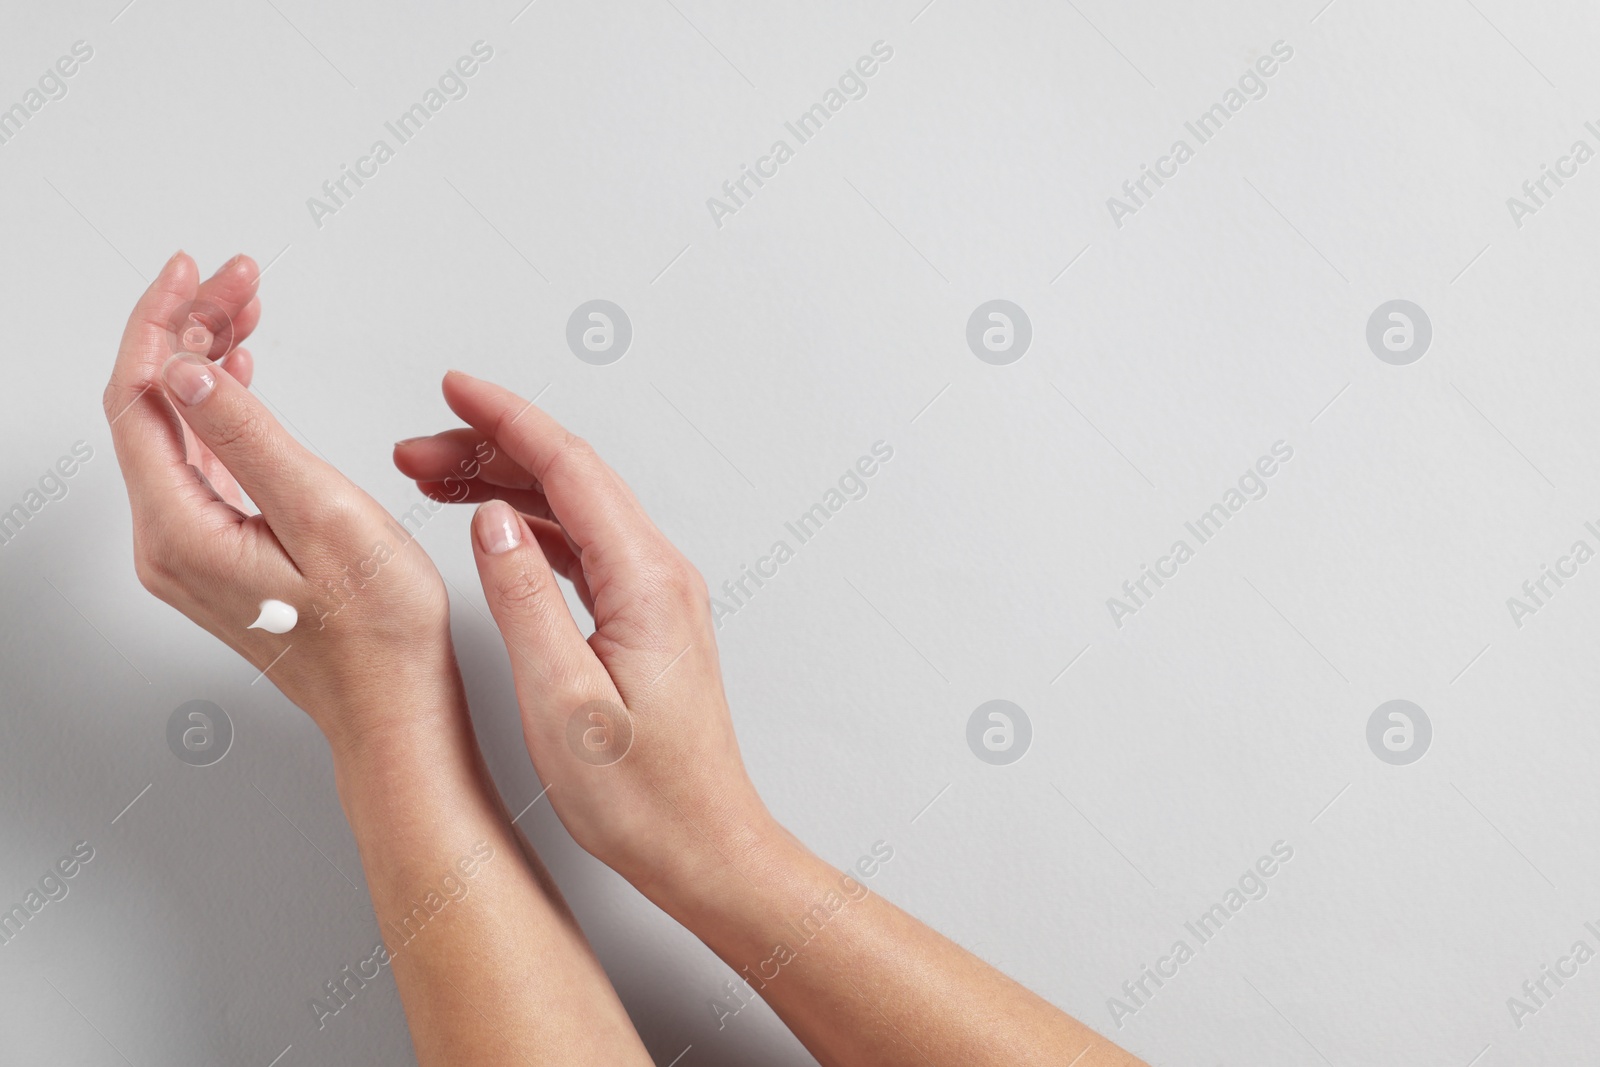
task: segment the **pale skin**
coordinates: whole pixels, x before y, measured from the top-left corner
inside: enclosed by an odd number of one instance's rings
[[[310,715],[329,740],[340,796],[360,850],[372,901],[420,1064],[651,1063],[618,998],[553,883],[513,827],[479,755],[451,647],[445,586],[419,545],[404,545],[381,506],[288,436],[247,388],[254,361],[238,348],[219,366],[184,360],[162,372],[176,343],[166,324],[197,296],[198,271],[182,253],[166,265],[131,315],[104,402],[133,512],[135,562],[142,584],[242,655]],[[254,262],[230,261],[198,293],[233,318],[236,339],[244,339],[259,316]],[[334,598],[323,581],[339,581],[383,543],[393,551],[376,576],[347,601]],[[268,596],[298,605],[302,621],[286,635],[245,629]],[[452,875],[470,891],[418,925],[412,907]],[[458,865],[486,845],[492,856],[468,879]],[[340,607],[321,629],[313,604]],[[416,935],[407,943],[394,931],[410,917]],[[245,514],[240,485],[262,512]]]
[[[720,674],[708,595],[699,574],[655,527],[620,477],[585,444],[536,407],[502,388],[453,371],[443,383],[445,401],[466,426],[397,444],[394,463],[432,497],[476,504],[471,549],[510,658],[528,751],[554,809],[575,840],[702,940],[731,967],[744,997],[762,996],[813,1055],[828,1067],[946,1064],[1133,1067],[1141,1062],[815,856],[767,812],[742,763]],[[420,1063],[645,1064],[651,1061],[555,886],[511,823],[477,752],[451,647],[444,587],[432,565],[374,501],[286,435],[247,390],[254,361],[237,348],[219,365],[181,355],[166,322],[197,296],[198,270],[181,252],[164,269],[133,313],[105,400],[134,515],[135,556],[144,584],[245,657],[307,712],[327,737]],[[255,264],[238,258],[198,289],[234,322],[211,356],[248,335],[259,319]],[[402,948],[391,924],[412,913],[412,902],[485,841],[495,857],[478,865],[467,896],[448,905]],[[266,596],[297,604],[303,620],[284,636],[244,629]],[[596,624],[587,640],[568,608],[556,575],[570,582]],[[798,942],[791,923],[841,898],[808,941]],[[245,513],[240,485],[262,513]],[[353,566],[364,580],[339,586]]]

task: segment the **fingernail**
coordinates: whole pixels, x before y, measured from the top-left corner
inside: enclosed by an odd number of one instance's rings
[[[483,551],[491,555],[502,554],[516,547],[521,541],[520,524],[512,508],[505,501],[488,501],[478,509],[475,518],[475,527],[479,543]]]
[[[402,439],[396,442],[394,446],[396,449],[410,444],[427,439],[426,435]]]
[[[180,249],[174,253],[164,265],[163,270],[164,271],[175,263],[184,253],[182,249]]]
[[[203,358],[189,353],[178,353],[169,359],[163,369],[163,377],[169,391],[183,404],[190,407],[198,405],[210,396],[216,385],[216,377],[209,362]]]

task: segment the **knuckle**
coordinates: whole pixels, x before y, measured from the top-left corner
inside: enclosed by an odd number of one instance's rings
[[[500,576],[494,580],[494,589],[497,602],[509,611],[519,615],[537,615],[545,612],[552,596],[559,596],[559,592],[548,574],[541,573],[535,568],[520,567],[510,573]]]
[[[670,576],[669,587],[679,599],[694,602],[706,599],[708,595],[708,590],[705,580],[697,568],[678,552],[672,552],[668,566]]]
[[[539,471],[533,473],[541,484],[549,484],[553,477],[557,479],[564,477],[580,477],[590,469],[596,454],[590,444],[584,439],[566,430],[562,443],[552,452]]]
[[[305,524],[313,529],[325,529],[331,531],[346,531],[357,525],[363,512],[362,503],[355,495],[341,488],[314,494],[305,500],[303,517]]]
[[[116,417],[121,391],[115,381],[110,381],[102,392],[102,408],[108,420]]]
[[[683,564],[686,572],[688,587],[687,591],[692,598],[698,602],[706,602],[709,598],[709,589],[708,584],[700,570],[684,557]]]
[[[644,586],[655,597],[676,607],[694,603],[706,599],[708,595],[706,583],[696,568],[677,551],[668,547],[664,549],[649,552],[641,565],[641,575]]]
[[[241,408],[224,416],[214,425],[209,444],[214,451],[224,452],[241,447],[252,447],[261,440],[263,433],[262,419],[258,413],[248,408]]]

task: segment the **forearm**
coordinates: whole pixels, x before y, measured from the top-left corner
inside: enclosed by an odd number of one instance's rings
[[[181,252],[168,261],[130,316],[103,403],[132,504],[136,571],[143,585],[233,648],[308,712],[330,740],[342,800],[362,854],[383,943],[327,985],[328,1004],[340,1004],[391,965],[422,1063],[649,1063],[614,993],[547,875],[518,841],[477,752],[448,635],[448,593],[432,562],[379,504],[292,438],[248,387],[254,363],[237,345],[255,325],[259,271],[247,257],[237,257],[202,285],[193,261]],[[286,626],[248,623],[271,599],[291,609],[274,613]]]
[[[399,701],[389,700],[377,713],[404,727],[379,727],[333,744],[339,793],[359,846],[379,928],[408,1019],[419,1063],[650,1063],[622,1007],[554,884],[516,832],[479,756],[458,679],[453,676],[436,684],[413,686]]]
[[[576,840],[698,936],[740,975],[726,995],[763,996],[816,1057],[830,1067],[944,1064],[1116,1067],[1137,1062],[939,935],[820,862],[767,816],[740,759],[715,647],[716,614],[704,580],[643,513],[638,500],[587,444],[532,403],[496,386],[452,371],[442,387],[448,404],[469,426],[397,445],[396,463],[433,495],[463,462],[475,472],[460,498],[486,501],[473,518],[474,552],[487,601],[508,646],[530,754],[551,789],[551,801]],[[568,578],[595,619],[592,633],[577,624],[555,579],[557,569]],[[856,466],[864,477],[894,453],[881,441]]]
[[[738,974],[725,993],[724,1025],[743,999],[762,996],[824,1067],[879,1067],[883,1065],[1074,1065],[1078,1067],[1130,1067],[1140,1062],[865,887],[865,881],[833,869],[776,826],[772,831],[686,863],[673,877],[646,889],[656,902],[696,934]]]

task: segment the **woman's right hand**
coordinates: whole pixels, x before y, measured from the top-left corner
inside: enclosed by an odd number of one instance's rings
[[[574,837],[694,933],[740,976],[713,1005],[721,1026],[758,992],[821,1063],[843,1067],[922,1067],[926,1064],[1132,1066],[1128,1055],[866,888],[875,866],[864,857],[848,874],[830,867],[785,832],[765,810],[742,765],[723,691],[707,590],[698,573],[656,528],[622,480],[585,444],[536,407],[501,388],[454,372],[443,382],[447,403],[469,426],[397,445],[396,464],[428,493],[444,497],[443,479],[487,442],[495,454],[456,497],[483,502],[472,523],[475,554],[486,595],[510,653],[528,747],[551,802]],[[596,631],[585,643],[553,574],[568,576],[595,618]],[[892,859],[893,848],[873,846],[875,860]]]
[[[395,464],[435,498],[482,503],[473,521],[474,552],[487,599],[510,654],[527,745],[550,802],[576,841],[638,886],[718,862],[732,862],[777,830],[744,770],[724,693],[706,587],[699,573],[653,524],[622,480],[588,445],[529,402],[496,385],[453,371],[442,382],[446,402],[469,426],[397,444]],[[571,581],[596,622],[586,642],[554,578],[557,571]],[[473,456],[493,454],[473,479],[447,493],[444,481]]]

